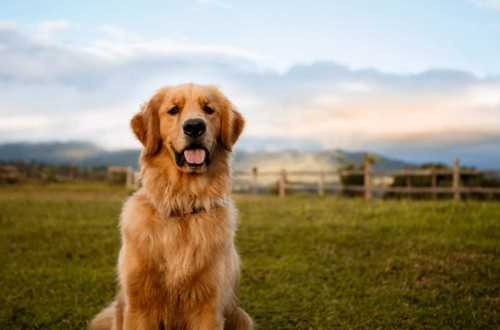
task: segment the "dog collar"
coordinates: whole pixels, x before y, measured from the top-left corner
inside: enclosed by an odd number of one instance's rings
[[[169,217],[181,217],[186,216],[207,212],[207,210],[205,207],[201,207],[197,208],[193,207],[191,211],[187,211],[187,212],[179,210],[170,210]]]
[[[166,212],[166,218],[178,218],[198,214],[203,213],[207,213],[216,209],[226,207],[228,204],[228,196],[226,196],[217,199],[210,205],[209,209],[203,206],[197,207],[193,207],[189,210],[171,209]]]

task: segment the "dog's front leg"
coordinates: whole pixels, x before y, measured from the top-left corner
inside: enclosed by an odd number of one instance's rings
[[[188,330],[223,330],[224,326],[224,320],[222,312],[217,308],[217,304],[213,303],[206,303],[201,306],[192,312],[189,318],[188,323]]]
[[[159,323],[155,317],[149,312],[145,310],[140,310],[136,309],[126,308],[125,310],[123,330],[143,330],[156,329],[160,329]]]
[[[132,244],[127,244],[125,249],[122,246],[121,257],[123,262],[119,264],[120,278],[121,284],[124,288],[123,325],[123,330],[155,330],[160,328],[159,319],[160,321],[160,309],[159,304],[161,300],[159,296],[160,292],[159,276],[152,269],[145,267],[146,261],[139,256]]]

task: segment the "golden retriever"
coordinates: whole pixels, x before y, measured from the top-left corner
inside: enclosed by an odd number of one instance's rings
[[[120,224],[122,244],[118,260],[119,292],[115,301],[95,317],[90,324],[90,329],[253,329],[252,319],[238,305],[238,286],[240,270],[239,259],[234,243],[234,239],[237,223],[235,206],[229,196],[230,188],[230,153],[244,126],[244,119],[227,98],[215,87],[192,84],[161,88],[131,121],[133,131],[144,147],[140,157],[142,187],[130,197],[123,207]]]

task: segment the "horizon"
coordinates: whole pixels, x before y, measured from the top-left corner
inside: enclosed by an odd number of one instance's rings
[[[282,147],[280,148],[259,149],[239,148],[235,149],[232,153],[265,154],[296,153],[312,154],[325,153],[344,153],[352,156],[363,155],[369,155],[377,157],[381,157],[384,161],[394,161],[407,164],[411,166],[421,166],[431,164],[440,164],[448,166],[452,166],[454,161],[458,158],[438,161],[431,159],[420,161],[414,161],[407,159],[395,157],[379,153],[373,152],[369,150],[359,150],[335,148],[313,148],[309,149],[290,147]],[[97,149],[100,152],[109,153],[132,152],[141,152],[142,146],[118,149],[109,149],[90,141],[77,140],[63,141],[54,141],[33,142],[31,141],[17,141],[4,143],[0,142],[0,148],[7,146],[17,145],[32,146],[52,146],[57,145],[66,146],[71,145],[92,147]],[[490,170],[495,168],[486,166],[476,165],[465,162],[459,159],[461,167],[469,167]],[[3,160],[12,161],[22,161],[22,159],[13,159],[9,158]],[[38,161],[35,157],[33,160]],[[0,155],[0,161],[2,161],[1,157]]]
[[[247,128],[239,147],[243,149],[261,150],[293,147],[302,150],[331,149],[364,150],[411,162],[448,162],[458,157],[468,164],[480,167],[500,167],[500,44],[493,42],[500,33],[500,0],[424,1],[413,4],[387,0],[375,3],[358,0],[347,3],[338,1],[309,4],[302,1],[292,4],[277,2],[261,4],[210,0],[130,3],[123,7],[116,2],[59,3],[31,1],[4,4],[0,19],[0,143],[80,140],[93,142],[109,150],[140,148],[129,128],[129,119],[159,86],[191,81],[215,84],[232,100],[247,119]]]

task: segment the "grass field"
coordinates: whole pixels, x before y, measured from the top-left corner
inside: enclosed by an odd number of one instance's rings
[[[241,296],[244,308],[252,315],[260,329],[500,329],[500,203],[471,202],[456,204],[452,202],[390,201],[367,203],[359,199],[341,199],[300,196],[288,198],[237,196],[241,218],[238,245],[243,261]],[[9,187],[0,188],[0,329],[81,329],[96,312],[112,299],[115,291],[115,261],[119,245],[117,225],[119,210],[128,193],[121,189],[100,184],[61,185]]]

